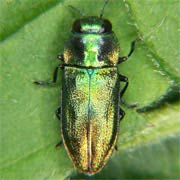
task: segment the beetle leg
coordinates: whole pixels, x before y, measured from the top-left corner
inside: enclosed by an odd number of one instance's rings
[[[63,141],[61,140],[55,147],[57,148],[63,145]]]
[[[120,108],[119,112],[120,120],[120,121],[124,118],[125,114],[125,112]]]
[[[34,83],[37,85],[51,85],[56,83],[58,75],[58,71],[60,67],[61,68],[64,66],[60,65],[56,67],[53,74],[53,80],[48,82],[44,81],[35,81]]]
[[[57,56],[58,60],[60,60],[63,64],[64,62],[64,56],[61,54],[60,54]]]
[[[131,48],[127,56],[121,57],[119,57],[118,61],[118,65],[119,64],[125,61],[131,56],[134,51],[135,47],[135,42],[136,44],[137,39],[132,42],[131,43]]]
[[[122,97],[126,90],[128,86],[128,78],[127,77],[120,74],[119,73],[120,81],[125,82],[126,82],[125,86],[123,88],[120,92],[120,102],[124,104],[127,108],[136,108],[137,106],[137,104],[130,104],[130,105],[125,103],[122,99],[121,97]]]
[[[126,83],[122,90],[120,92],[120,97],[122,97],[126,90],[128,86],[129,82],[128,83],[128,78],[127,77],[120,74],[119,75],[120,81],[121,81]]]
[[[116,151],[118,151],[118,148],[117,143],[114,148],[115,148]]]
[[[60,120],[61,116],[61,107],[57,107],[59,108],[56,110],[56,115],[59,120]]]
[[[53,76],[53,80],[49,82],[41,81],[35,81],[34,83],[37,85],[51,85],[55,83],[56,83],[58,75],[58,72],[59,68],[63,68],[63,64],[61,64],[57,66],[54,71]],[[57,58],[63,63],[64,63],[64,59],[63,55],[58,55]]]

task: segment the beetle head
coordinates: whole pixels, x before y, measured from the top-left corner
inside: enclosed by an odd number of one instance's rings
[[[112,31],[112,26],[110,21],[106,19],[101,18],[94,16],[90,17],[84,17],[75,21],[73,24],[72,28],[72,32],[77,33],[91,33],[98,34],[111,33]]]

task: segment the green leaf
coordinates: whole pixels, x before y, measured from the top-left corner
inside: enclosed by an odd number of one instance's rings
[[[18,1],[7,0],[5,1],[1,0],[0,13],[1,24],[0,35],[0,40],[4,40],[5,39],[9,36],[14,33],[18,30],[29,21],[35,19],[37,16],[51,8],[52,8],[62,1],[63,0],[45,0],[47,1],[40,0],[38,1],[34,0],[28,1],[30,0]]]
[[[81,16],[67,5],[75,6],[86,15],[99,15],[105,1],[85,0],[67,0],[35,1],[1,0],[0,14],[0,84],[0,179],[65,179],[73,176],[74,168],[63,147],[56,149],[55,145],[61,140],[59,122],[54,113],[60,102],[60,79],[57,86],[49,87],[37,87],[32,83],[36,80],[50,80],[54,68],[59,64],[56,60],[57,54],[63,52],[63,47],[70,33],[72,22]],[[128,54],[131,42],[137,38],[142,39],[137,42],[135,51],[128,61],[119,66],[120,73],[127,76],[130,82],[128,89],[124,96],[124,101],[129,104],[137,104],[137,109],[129,109],[122,105],[122,108],[126,111],[126,115],[121,124],[121,129],[118,142],[119,152],[114,152],[111,159],[102,171],[91,178],[96,179],[106,178],[111,179],[137,179],[141,178],[178,179],[180,170],[179,151],[180,122],[179,103],[179,50],[179,11],[180,6],[178,1],[152,0],[147,1],[135,0],[112,0],[106,7],[103,17],[107,18],[112,22],[114,31],[119,39],[121,50],[121,56]],[[90,178],[78,174],[74,178]]]
[[[179,32],[180,25],[179,20],[179,11],[180,5],[178,0],[169,1],[165,0],[143,1],[139,0],[135,1],[126,0],[127,4],[131,9],[130,13],[131,13],[135,22],[136,27],[142,35],[145,42],[148,47],[149,51],[151,52],[151,56],[154,57],[154,60],[161,69],[164,70],[164,73],[170,75],[174,79],[179,82],[180,71],[179,54],[179,46],[180,36],[178,36]],[[149,10],[147,13],[147,9]]]

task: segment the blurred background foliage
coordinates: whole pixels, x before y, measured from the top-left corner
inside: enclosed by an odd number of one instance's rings
[[[138,37],[141,40],[137,42],[135,51],[131,58],[119,67],[121,73],[129,77],[130,85],[124,97],[125,103],[132,104],[137,103],[137,109],[129,109],[121,105],[127,114],[122,122],[118,143],[119,151],[114,152],[108,163],[102,171],[95,176],[89,177],[76,173],[63,147],[55,150],[55,145],[61,140],[59,123],[54,113],[60,102],[60,80],[57,86],[49,87],[36,87],[32,82],[36,80],[49,80],[52,76],[52,72],[59,62],[55,59],[58,53],[62,53],[64,44],[68,39],[73,21],[80,17],[78,13],[70,8],[69,5],[76,7],[86,15],[99,15],[105,0],[22,0],[0,0],[0,124],[0,179],[65,179],[69,178],[76,179],[180,179],[180,143],[179,139],[180,133],[180,117],[179,86],[180,78],[179,44],[180,40],[179,31],[180,27],[179,14],[180,5],[179,0],[110,0],[103,15],[112,22],[114,31],[119,39],[121,50],[121,57],[128,54],[131,42]]]

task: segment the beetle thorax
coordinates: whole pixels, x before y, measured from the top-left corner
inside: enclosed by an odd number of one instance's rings
[[[103,60],[99,61],[99,54],[101,53],[99,53],[101,45],[103,44],[103,40],[102,39],[99,35],[95,34],[88,34],[86,35],[85,35],[83,39],[83,43],[85,48],[84,49],[84,65],[87,66],[93,66],[98,67],[96,66],[101,66],[105,65],[104,61]]]
[[[64,51],[64,55],[65,63],[67,64],[91,67],[92,67],[113,66],[117,64],[118,57],[119,53],[119,49],[118,42],[114,34],[114,33],[107,34],[103,35],[99,34],[90,33],[88,34],[73,34],[66,46]]]

